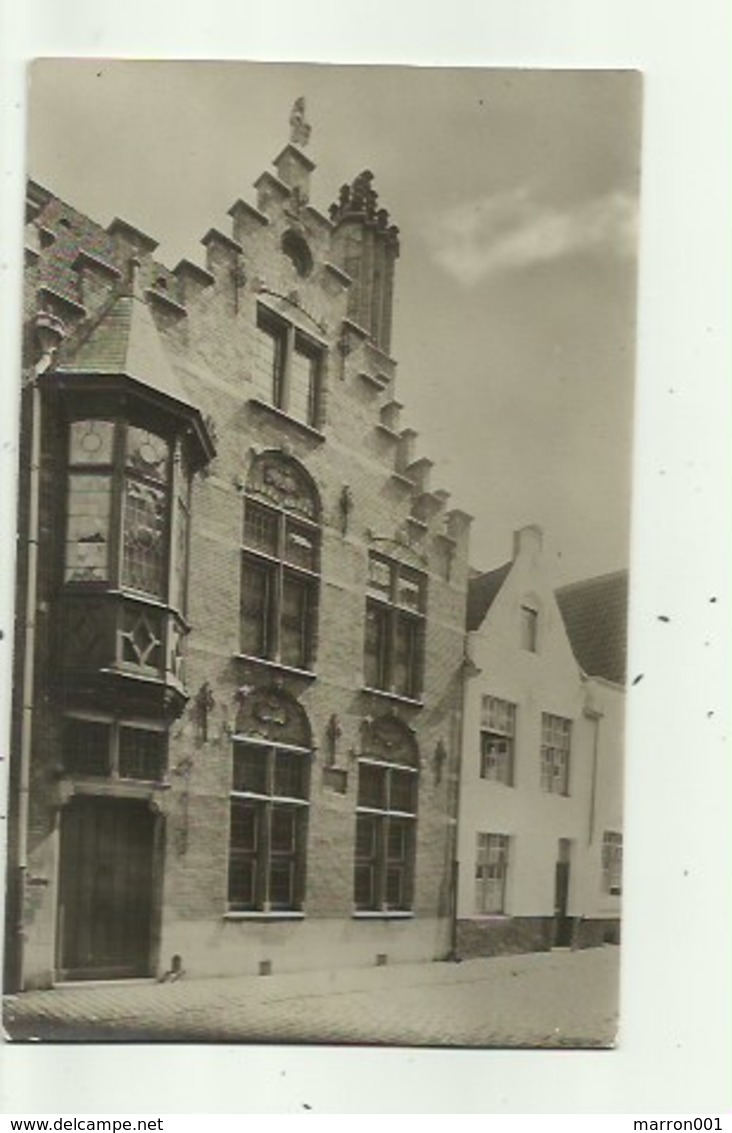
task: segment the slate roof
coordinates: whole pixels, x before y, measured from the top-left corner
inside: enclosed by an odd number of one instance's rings
[[[624,684],[626,679],[628,598],[628,570],[623,570],[559,588],[555,593],[575,657],[580,666],[588,676],[600,677],[619,684]]]
[[[61,352],[55,370],[57,374],[123,375],[190,409],[195,408],[179,380],[167,356],[147,303],[140,295],[120,294],[113,301],[78,339],[72,338]]]
[[[113,221],[108,230],[55,196],[48,190],[34,182],[28,182],[28,201],[35,213],[34,219],[42,234],[50,243],[43,247],[43,253],[40,258],[37,285],[49,287],[60,296],[76,303],[80,302],[78,273],[73,266],[79,253],[82,249],[113,269],[124,272],[127,262],[118,249],[113,234],[115,230],[132,227],[119,220]],[[150,281],[164,278],[167,292],[175,298],[179,298],[179,281],[173,272],[160,262],[151,259],[147,265]],[[149,251],[156,243],[139,232],[139,243]]]
[[[210,459],[215,451],[209,427],[185,389],[167,353],[145,295],[145,283],[178,304],[180,281],[168,268],[149,257],[157,243],[124,221],[116,218],[106,230],[34,182],[28,182],[27,216],[39,233],[36,287],[69,304],[84,318],[59,349],[55,367],[44,375],[44,382],[51,384],[56,378],[76,380],[94,376],[122,378],[150,390],[191,423],[201,459]],[[99,311],[89,318],[81,299],[79,264],[83,257],[112,278],[115,291]],[[137,264],[127,287],[120,283],[133,265],[129,254],[119,250],[114,235],[122,233],[146,253],[144,265]]]
[[[466,621],[467,631],[474,631],[479,629],[492,604],[499,592],[514,562],[510,561],[491,571],[483,573],[469,580],[468,587]]]

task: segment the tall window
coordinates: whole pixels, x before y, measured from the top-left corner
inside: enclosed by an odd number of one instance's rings
[[[482,703],[480,743],[480,772],[481,778],[502,783],[509,786],[513,784],[516,707],[513,703],[490,696],[484,696]]]
[[[255,379],[261,398],[295,419],[312,427],[319,427],[322,377],[324,351],[322,346],[292,325],[260,306],[257,316],[255,366]]]
[[[70,424],[65,567],[65,582],[110,582],[112,571],[110,551],[114,423],[106,421],[77,421]]]
[[[124,421],[78,420],[69,425],[68,485],[64,579],[67,584],[96,583],[118,586],[134,593],[171,602],[180,609],[184,608],[189,478],[180,461],[174,461],[170,442],[160,435]],[[170,502],[176,497],[175,519]],[[171,528],[175,527],[175,542],[171,542]]]
[[[500,833],[477,833],[475,911],[479,914],[502,914],[505,910],[505,898],[508,863],[509,837]]]
[[[541,771],[541,787],[543,791],[566,796],[569,792],[570,743],[571,731],[571,720],[545,713],[542,716]]]
[[[169,447],[166,441],[145,430],[132,426],[127,429],[123,502],[123,529],[122,586],[161,598],[165,594],[166,549],[166,531],[169,507]]]
[[[354,896],[356,911],[390,912],[411,910],[413,898],[413,879],[418,799],[418,754],[415,741],[406,727],[393,718],[382,718],[370,726],[364,753],[359,758],[355,858]]]
[[[313,662],[315,622],[317,609],[320,531],[317,519],[319,512],[316,494],[304,472],[296,463],[272,453],[256,462],[249,480],[245,504],[241,591],[241,649],[242,653],[301,669],[309,669]]]
[[[364,660],[365,686],[414,699],[420,696],[423,664],[426,582],[422,574],[395,561],[372,554],[369,559],[369,572]]]
[[[603,835],[602,852],[602,885],[604,892],[617,896],[622,893],[622,864],[623,842],[622,834],[615,832],[605,831]]]
[[[538,611],[527,605],[520,607],[520,630],[521,648],[528,651],[533,652],[537,652],[538,624]]]
[[[311,754],[308,728],[301,708],[283,694],[273,691],[268,693],[255,693],[237,724],[237,734],[234,741],[230,815],[229,908],[233,911],[277,912],[302,910],[304,896],[308,808],[309,804]],[[258,735],[239,734],[240,726]]]

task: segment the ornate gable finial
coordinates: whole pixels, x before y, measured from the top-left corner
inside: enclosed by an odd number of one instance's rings
[[[329,213],[331,221],[335,224],[348,220],[360,220],[384,234],[385,239],[398,250],[399,229],[390,222],[389,213],[385,208],[379,207],[378,194],[373,188],[374,174],[369,170],[364,170],[349,184],[341,185],[338,201],[330,206]]]
[[[305,98],[301,96],[295,100],[289,117],[290,129],[290,142],[305,147],[308,143],[311,132],[311,126],[306,120],[305,115],[306,109]]]

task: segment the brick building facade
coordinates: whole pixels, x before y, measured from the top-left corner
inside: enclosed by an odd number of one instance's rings
[[[155,259],[156,242],[119,218],[104,229],[34,183],[28,194],[15,690],[12,744],[6,987],[46,986],[64,979],[266,972],[437,958],[450,950],[470,518],[430,484],[431,462],[415,452],[416,435],[402,421],[389,342],[398,237],[365,172],[343,187],[327,217],[308,202],[313,163],[303,148],[306,127],[296,112],[290,141],[256,184],[256,203],[234,202],[229,233],[211,229],[204,237],[206,267],[183,260],[171,271]]]

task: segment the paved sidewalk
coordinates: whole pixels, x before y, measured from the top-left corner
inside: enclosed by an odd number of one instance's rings
[[[77,985],[5,997],[4,1024],[11,1041],[97,1042],[216,1042],[425,1045],[492,1047],[601,1047],[613,1044],[617,1027],[618,948],[607,946],[579,952],[562,951],[466,961],[455,965],[447,962],[243,978],[186,979],[170,984],[120,982],[82,986]]]

